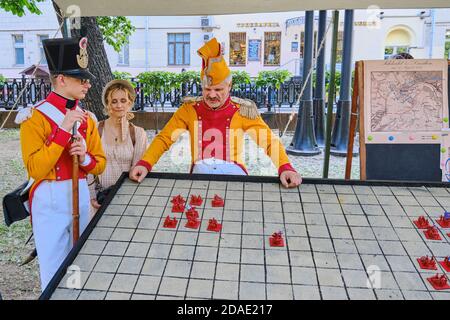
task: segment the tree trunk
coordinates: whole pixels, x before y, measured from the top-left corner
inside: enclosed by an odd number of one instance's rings
[[[84,101],[86,109],[92,112],[97,116],[98,120],[104,120],[106,117],[101,97],[103,89],[107,83],[113,79],[113,77],[109,63],[104,46],[103,37],[96,20],[96,17],[81,17],[81,30],[86,30],[86,34],[88,39],[88,47],[89,63],[88,67],[90,71],[97,79],[91,81],[91,87]],[[81,37],[80,29],[72,29],[71,32],[72,37]]]

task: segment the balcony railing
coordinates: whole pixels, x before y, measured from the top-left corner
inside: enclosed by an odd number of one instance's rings
[[[257,104],[258,108],[264,108],[270,111],[272,107],[279,107],[292,108],[298,99],[301,89],[301,82],[297,79],[292,79],[282,84],[279,89],[269,86],[257,87],[254,83],[242,85],[238,88],[232,89],[232,95],[237,97],[251,99]],[[134,107],[134,111],[164,111],[164,108],[177,108],[181,105],[183,96],[200,96],[202,91],[200,83],[183,83],[178,88],[167,90],[162,89],[157,92],[149,94],[144,94],[146,88],[143,84],[139,83],[135,78],[129,79],[134,83],[137,96]],[[0,85],[0,108],[11,109],[17,100],[22,89],[26,88],[24,93],[18,102],[17,107],[25,107],[33,105],[42,100],[51,92],[51,85],[47,80],[39,79],[32,79],[24,77],[20,78],[7,79],[5,83]]]

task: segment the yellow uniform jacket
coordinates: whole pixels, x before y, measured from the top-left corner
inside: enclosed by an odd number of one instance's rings
[[[177,139],[182,132],[188,130],[190,134],[191,154],[193,166],[199,160],[213,158],[235,163],[247,173],[242,157],[244,132],[248,134],[258,145],[263,148],[278,170],[279,175],[286,170],[295,171],[290,162],[283,146],[280,141],[257,113],[256,106],[250,106],[248,101],[229,97],[222,107],[215,110],[211,109],[202,99],[193,99],[182,104],[159,134],[154,139],[141,160],[136,164],[144,166],[150,171],[162,155]]]
[[[68,151],[70,147],[71,134],[61,128],[49,114],[44,112],[44,109],[56,111],[62,117],[66,112],[66,99],[52,92],[45,100],[39,103],[31,109],[32,112],[29,118],[22,122],[20,126],[20,133],[22,156],[29,178],[35,179],[30,191],[30,209],[33,192],[40,183],[45,180],[53,180],[62,181],[72,179],[72,158]],[[84,165],[80,165],[79,178],[85,178],[88,173],[97,175],[103,172],[106,164],[106,158],[102,146],[99,134],[94,120],[89,116],[87,121],[82,123],[78,131],[85,141],[89,162]]]

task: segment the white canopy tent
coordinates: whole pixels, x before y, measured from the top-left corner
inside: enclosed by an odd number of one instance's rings
[[[371,6],[375,5],[383,9],[431,8],[445,8],[450,7],[450,0],[379,0],[375,1],[371,0],[225,0],[115,0],[55,0],[61,9],[69,15],[82,16],[163,16],[186,15],[214,15],[271,12],[301,11],[308,10],[343,9],[366,9]]]

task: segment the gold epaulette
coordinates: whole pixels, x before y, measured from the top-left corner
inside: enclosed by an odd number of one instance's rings
[[[231,100],[235,103],[239,104],[240,106],[239,111],[242,116],[251,119],[255,119],[259,116],[259,112],[257,108],[256,103],[252,100],[248,99],[244,99],[236,97],[231,97]]]
[[[199,102],[203,100],[203,97],[201,96],[187,96],[182,99],[183,104],[184,103],[194,103]]]

